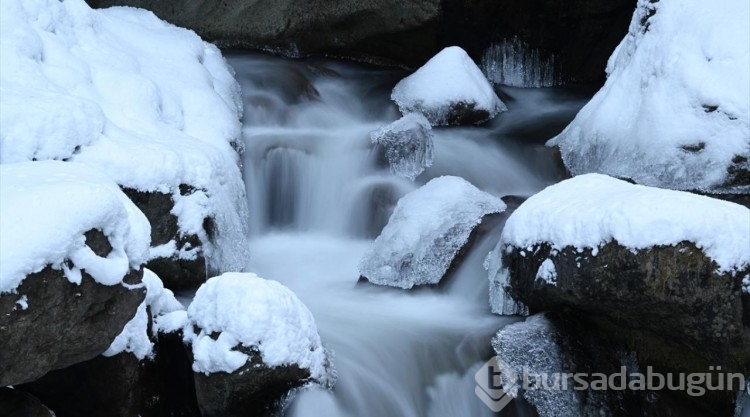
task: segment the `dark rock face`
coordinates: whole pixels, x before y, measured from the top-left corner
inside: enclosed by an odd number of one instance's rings
[[[121,353],[111,357],[98,356],[91,360],[49,373],[36,381],[16,387],[40,398],[60,417],[130,417],[134,416],[151,417],[169,416],[178,417],[199,417],[189,360],[183,346],[180,333],[159,334],[154,347],[155,358],[140,361],[131,353]]]
[[[545,55],[554,55],[561,79],[582,82],[602,82],[608,57],[625,34],[636,4],[635,0],[557,2],[552,0],[512,1],[481,0],[467,1],[452,0],[370,1],[311,1],[289,0],[270,2],[239,0],[180,0],[168,2],[156,0],[87,0],[94,7],[129,5],[151,10],[159,17],[177,25],[191,28],[207,40],[223,42],[228,45],[275,50],[289,55],[322,54],[414,66],[421,65],[447,45],[462,46],[477,62],[490,44],[515,37]]]
[[[572,308],[596,315],[603,315],[618,326],[643,333],[681,345],[709,360],[721,363],[750,363],[748,328],[743,326],[743,310],[741,298],[741,277],[750,272],[746,271],[735,276],[716,273],[717,265],[692,243],[684,242],[674,246],[657,246],[649,249],[632,252],[613,241],[599,248],[595,256],[590,248],[579,252],[570,247],[554,252],[547,243],[525,251],[525,257],[518,248],[503,254],[503,263],[510,271],[511,294],[535,311]],[[557,274],[555,286],[535,277],[545,259],[551,259]]]
[[[145,289],[131,290],[122,285],[107,286],[99,284],[83,270],[81,285],[72,284],[61,271],[49,267],[27,276],[18,288],[16,294],[8,293],[0,294],[0,386],[15,385],[34,380],[51,371],[93,358],[106,350],[128,321],[132,319],[138,307],[145,297]],[[104,237],[107,246],[102,246],[102,239],[86,239],[96,254],[108,253],[111,247]],[[129,284],[141,283],[142,270],[130,272],[123,280]],[[18,302],[23,295],[29,308],[24,309]],[[86,235],[102,234],[98,230]]]
[[[240,346],[238,350],[249,355],[250,359],[243,367],[232,373],[220,372],[208,374],[194,373],[195,388],[199,407],[203,417],[234,417],[257,416],[271,416],[284,397],[291,389],[301,386],[310,379],[310,374],[308,370],[302,369],[295,365],[282,366],[270,368],[263,364],[258,351]]]
[[[145,266],[154,272],[160,277],[167,288],[175,290],[197,286],[206,281],[207,273],[207,266],[200,238],[196,235],[185,235],[179,230],[177,217],[171,211],[175,205],[171,195],[157,192],[144,192],[123,187],[123,191],[145,215],[151,225],[151,247],[162,245],[174,240],[178,251],[198,248],[194,259],[182,259],[175,256],[151,259]],[[205,218],[203,226],[209,238],[213,236],[214,226],[212,218]],[[191,186],[181,185],[180,190],[181,195],[188,195],[195,191]]]
[[[654,365],[648,358],[635,352],[623,335],[600,330],[598,322],[590,320],[585,314],[570,312],[552,312],[537,316],[501,329],[492,341],[493,347],[500,358],[522,376],[522,368],[526,365],[529,375],[568,373],[621,375],[624,367],[627,382],[630,374],[637,373],[646,374],[648,366]],[[738,386],[734,390],[707,392],[705,396],[691,397],[684,392],[665,390],[613,390],[583,390],[545,391],[536,377],[529,377],[528,385],[538,387],[521,393],[535,407],[541,416],[587,416],[600,415],[654,417],[732,416]],[[663,368],[655,368],[653,372],[662,373],[669,372]],[[553,377],[549,377],[547,386],[554,386]],[[615,376],[614,384],[621,385],[622,380]],[[570,379],[569,387],[574,387],[576,383]],[[582,378],[590,383],[593,379]]]
[[[0,410],[4,417],[55,417],[55,415],[43,404],[36,398],[22,391],[5,387],[0,389]]]

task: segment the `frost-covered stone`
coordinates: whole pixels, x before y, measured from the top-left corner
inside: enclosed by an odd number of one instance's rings
[[[436,284],[441,280],[460,251],[467,243],[473,229],[479,225],[485,215],[503,212],[506,207],[502,200],[478,189],[461,177],[443,176],[432,180],[423,186],[401,198],[387,224],[360,262],[359,267],[360,274],[372,283],[408,289],[417,285]]]
[[[433,136],[429,122],[422,114],[410,113],[400,119],[372,133],[371,137],[372,143],[385,147],[385,154],[389,164],[391,172],[397,175],[413,180],[427,168],[432,165],[433,149]]]
[[[743,323],[742,282],[750,273],[750,210],[740,205],[689,193],[635,185],[599,174],[587,174],[553,185],[528,199],[507,219],[498,250],[491,255],[501,266],[497,284],[515,301],[528,306],[533,312],[569,308],[606,318],[639,335],[646,334],[679,344],[692,353],[719,363],[746,349],[750,334]],[[492,310],[501,312],[503,307],[497,299]]]
[[[422,113],[433,126],[445,125],[478,124],[491,119],[507,108],[497,96],[491,85],[482,72],[463,49],[453,46],[442,50],[414,73],[400,81],[392,91],[391,98],[396,103],[403,114],[414,112]]]
[[[161,21],[150,12],[132,8],[93,10],[82,0],[8,0],[0,3],[0,53],[0,163],[53,159],[79,162],[98,168],[121,187],[142,191],[170,194],[175,203],[172,213],[178,218],[180,234],[198,236],[211,266],[218,270],[237,269],[245,264],[244,219],[247,213],[237,154],[232,146],[240,137],[242,104],[237,83],[217,47],[204,42],[193,33]],[[203,226],[206,218],[213,219],[216,231],[213,241]],[[182,196],[179,188],[183,184],[205,192]]]
[[[326,351],[321,342],[312,314],[293,292],[277,282],[260,278],[250,273],[228,273],[210,279],[200,287],[188,309],[188,316],[194,333],[188,329],[186,337],[192,344],[193,367],[198,403],[204,416],[245,415],[270,406],[293,388],[309,383],[332,385],[335,377]]]
[[[747,75],[750,71],[750,27],[743,17],[750,15],[750,3],[744,0],[724,0],[713,2],[639,0],[629,32],[610,58],[607,68],[608,78],[604,86],[578,114],[575,119],[561,134],[549,141],[548,145],[560,147],[564,162],[573,174],[597,172],[634,180],[641,184],[677,189],[695,189],[713,192],[749,193],[750,188],[750,79]]]
[[[492,347],[504,365],[508,366],[521,378],[531,375],[545,375],[564,374],[571,371],[568,366],[564,353],[559,345],[560,341],[553,324],[543,315],[536,315],[528,318],[522,322],[511,324],[500,330],[492,340]],[[576,391],[569,389],[543,389],[540,381],[526,381],[529,387],[536,385],[536,389],[521,390],[524,381],[518,379],[512,380],[501,378],[501,382],[505,392],[514,397],[521,395],[536,409],[540,417],[573,416],[583,415],[580,411],[581,405]],[[552,384],[548,385],[553,388]]]

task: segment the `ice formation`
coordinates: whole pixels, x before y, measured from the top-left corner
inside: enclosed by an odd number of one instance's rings
[[[408,289],[416,285],[437,284],[445,274],[460,250],[467,242],[472,231],[486,215],[504,211],[506,207],[502,200],[478,189],[460,177],[444,176],[436,178],[400,199],[387,224],[359,264],[359,273],[373,283]]]
[[[433,136],[429,122],[422,114],[410,113],[398,120],[372,133],[371,138],[372,142],[385,147],[385,154],[390,166],[391,172],[397,175],[413,180],[428,167],[432,165],[433,149]]]

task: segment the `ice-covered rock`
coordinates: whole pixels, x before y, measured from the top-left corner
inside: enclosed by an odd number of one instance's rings
[[[677,343],[707,360],[723,361],[746,348],[750,335],[743,323],[742,283],[750,273],[750,210],[737,204],[685,192],[635,185],[599,174],[585,174],[549,187],[528,199],[507,220],[498,249],[492,256],[501,264],[498,285],[508,294],[534,311],[570,308],[608,318],[626,329]],[[494,311],[501,311],[502,305],[496,305]]]
[[[203,41],[192,32],[170,25],[144,10],[130,8],[90,9],[83,0],[7,0],[0,3],[0,93],[0,163],[53,159],[79,162],[98,168],[122,188],[168,194],[174,201],[172,212],[178,219],[180,234],[198,236],[211,267],[220,270],[240,268],[245,262],[244,219],[247,213],[243,185],[233,144],[240,138],[242,104],[238,85],[217,47]],[[213,241],[203,225],[210,218],[216,228]],[[182,184],[197,191],[185,196],[180,191]],[[174,244],[171,255],[180,256],[179,248]],[[167,246],[158,253],[166,255]]]
[[[360,262],[359,267],[360,274],[372,283],[408,289],[417,285],[436,284],[442,279],[461,250],[467,243],[473,230],[479,225],[485,216],[504,211],[506,207],[502,200],[478,189],[462,178],[450,176],[436,178],[400,199],[387,224]]]
[[[391,98],[399,107],[402,113],[418,112],[424,115],[433,126],[448,125],[475,124],[486,122],[507,109],[504,103],[498,98],[491,85],[482,72],[462,48],[454,46],[442,50],[414,73],[400,81],[392,91]]]
[[[427,168],[432,165],[433,149],[433,136],[430,123],[425,117],[417,113],[409,113],[398,120],[370,134],[372,142],[385,148],[385,155],[389,163],[391,172],[397,175],[413,180]]]
[[[146,260],[149,244],[149,224],[143,215],[105,174],[86,165],[53,161],[0,164],[0,217],[4,220],[0,232],[0,366],[0,386],[33,380],[49,371],[97,356],[108,347],[135,313],[145,294],[139,285],[142,276],[141,265]]]
[[[632,179],[641,184],[677,189],[694,189],[713,192],[750,193],[750,85],[750,28],[743,16],[750,16],[750,3],[744,0],[723,0],[712,2],[639,0],[628,33],[610,58],[607,68],[608,78],[604,86],[578,114],[573,122],[559,135],[547,143],[552,146],[559,146],[565,163],[573,174],[596,172]]]
[[[275,281],[262,279],[251,273],[226,273],[210,279],[199,288],[194,299],[188,308],[188,315],[193,331],[188,331],[185,338],[192,343],[193,367],[198,403],[204,415],[245,415],[251,411],[271,406],[291,389],[311,382],[332,386],[334,377],[327,353],[321,342],[312,314],[292,291]]]

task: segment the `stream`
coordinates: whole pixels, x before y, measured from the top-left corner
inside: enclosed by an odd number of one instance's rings
[[[385,223],[398,198],[440,175],[461,176],[479,188],[497,196],[523,199],[564,178],[552,150],[544,147],[544,142],[568,123],[593,92],[591,88],[501,88],[499,95],[510,109],[483,127],[434,128],[434,163],[413,182],[391,174],[383,158],[371,145],[369,133],[399,118],[398,110],[389,98],[390,91],[406,71],[321,59],[289,60],[261,54],[228,51],[226,55],[242,87],[245,109],[243,170],[250,210],[251,254],[246,270],[289,286],[313,313],[322,340],[333,352],[339,379],[333,391],[314,389],[301,390],[285,410],[285,416],[465,417],[495,415],[474,395],[474,374],[492,354],[489,341],[497,330],[519,318],[491,315],[488,303],[488,279],[482,263],[499,238],[502,224],[475,243],[463,262],[440,288],[405,291],[358,284],[358,261]],[[528,408],[517,399],[501,415],[529,415]]]

